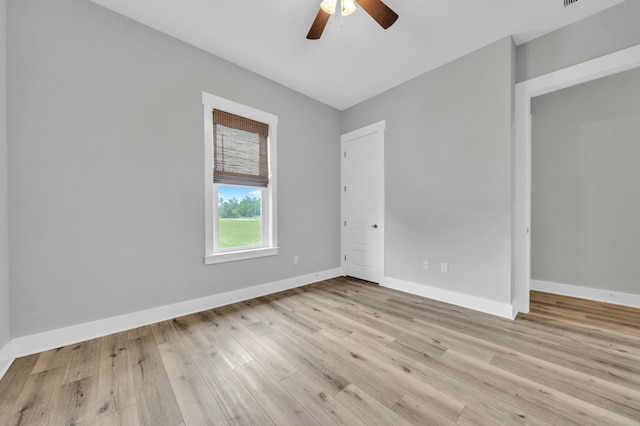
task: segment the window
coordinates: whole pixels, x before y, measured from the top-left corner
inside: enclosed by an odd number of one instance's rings
[[[273,115],[203,92],[202,101],[204,106],[205,136],[205,227],[206,236],[205,264],[211,264],[274,255],[278,253],[276,233],[276,165],[277,117]]]

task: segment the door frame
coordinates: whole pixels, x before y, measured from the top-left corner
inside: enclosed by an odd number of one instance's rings
[[[344,188],[346,184],[346,164],[343,160],[346,147],[349,142],[360,138],[374,134],[379,134],[381,147],[381,151],[379,167],[380,172],[378,185],[381,189],[381,202],[379,214],[379,225],[380,231],[378,241],[378,249],[379,254],[376,260],[381,266],[380,270],[380,275],[377,279],[377,283],[381,284],[385,274],[385,189],[384,153],[385,149],[384,140],[384,133],[386,125],[385,119],[341,135],[341,147],[340,151],[341,173],[341,185],[340,189],[341,195],[341,252],[340,256],[343,275],[346,275],[346,266],[345,259],[347,235],[347,229],[344,223],[346,215],[346,192]]]
[[[572,66],[515,84],[515,159],[514,242],[514,255],[513,264],[515,281],[514,286],[513,307],[516,312],[529,313],[530,297],[531,225],[531,98],[636,68],[640,67],[640,44],[632,47]]]

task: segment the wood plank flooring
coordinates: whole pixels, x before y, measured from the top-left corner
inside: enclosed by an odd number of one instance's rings
[[[511,321],[383,288],[349,278],[337,278],[292,290],[17,359],[0,383],[0,425],[146,425],[189,426],[212,425],[465,425],[640,425],[640,310],[542,293],[532,292],[531,313]]]

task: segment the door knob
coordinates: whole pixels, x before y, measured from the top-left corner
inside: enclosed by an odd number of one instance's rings
[[[376,224],[374,224],[370,226],[373,228],[376,229],[378,228],[378,225]]]

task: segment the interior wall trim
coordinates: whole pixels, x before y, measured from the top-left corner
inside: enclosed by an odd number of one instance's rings
[[[12,345],[12,341],[9,341],[0,351],[0,379],[2,378],[11,365],[15,358],[13,355]]]
[[[511,319],[515,318],[515,311],[513,305],[509,303],[496,301],[476,296],[461,293],[428,285],[411,282],[385,276],[380,285],[389,288],[431,299],[482,312],[504,318]]]
[[[596,301],[609,303],[637,308],[640,308],[640,294],[633,294],[593,288],[567,284],[531,279],[530,282],[531,290],[534,290],[562,295]]]
[[[149,309],[104,319],[89,322],[12,339],[0,352],[0,380],[16,357],[17,358],[72,344],[139,327],[170,319],[259,297],[337,277],[343,274],[341,268],[335,268],[236,290]]]

